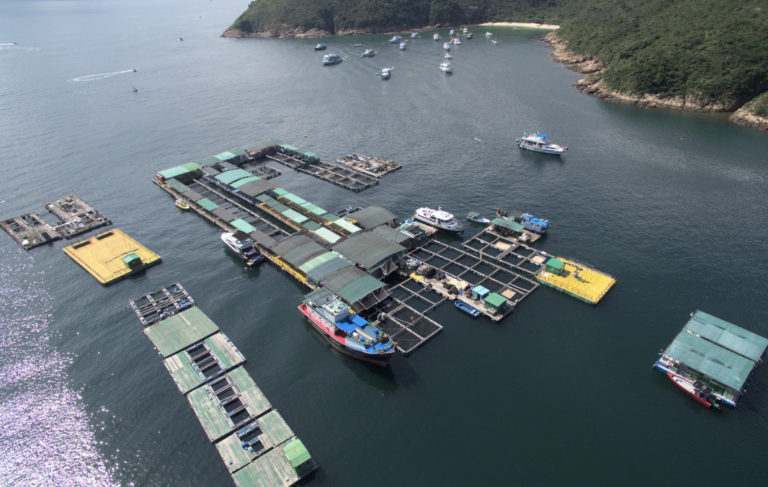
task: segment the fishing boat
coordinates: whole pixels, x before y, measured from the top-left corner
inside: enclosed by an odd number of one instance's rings
[[[324,50],[328,47],[323,43],[319,43],[314,46],[314,50],[317,51]]]
[[[391,43],[396,44],[401,42],[402,41],[402,37],[398,35],[394,35],[389,41]]]
[[[433,36],[433,40],[435,41],[439,41],[440,38],[439,33],[435,32]]]
[[[427,207],[421,207],[416,210],[414,216],[415,219],[433,227],[449,232],[460,233],[464,230],[462,225],[455,219],[454,215],[439,208],[437,210]]]
[[[381,69],[380,74],[381,78],[385,80],[390,78],[391,76],[391,72],[393,68],[389,67],[385,67]]]
[[[339,54],[331,53],[323,56],[323,65],[332,65],[337,64],[342,62],[342,58]]]
[[[376,53],[374,49],[365,49],[361,55],[361,57],[371,57],[375,56]]]
[[[516,219],[524,228],[528,230],[542,235],[547,233],[549,226],[550,221],[547,219],[543,219],[535,217],[528,213],[523,213],[520,217]]]
[[[442,62],[441,62],[439,68],[440,66],[440,70],[446,73],[451,74],[453,71],[453,66],[451,62],[446,60]]]
[[[176,206],[180,209],[185,210],[185,211],[190,209],[190,206],[187,201],[184,200],[180,198],[175,200],[175,206]]]
[[[481,312],[472,306],[464,302],[457,298],[454,302],[455,307],[469,315],[475,318],[480,316]]]
[[[473,222],[481,224],[490,224],[491,220],[482,216],[481,218],[478,212],[471,211],[473,212],[469,212],[466,216],[466,219]]]
[[[411,39],[416,39],[421,38],[420,34],[417,32],[412,32],[410,36]]]
[[[238,230],[235,233],[227,232],[222,233],[220,237],[224,244],[237,255],[245,261],[247,266],[251,266],[264,260],[264,256],[260,254],[254,245],[254,241],[244,232]]]
[[[395,353],[395,344],[387,334],[354,312],[337,296],[324,288],[319,288],[305,296],[304,302],[297,308],[309,319],[313,326],[333,348],[351,357],[381,366],[386,366]]]
[[[399,48],[401,51],[405,51],[407,48],[407,43],[404,41],[403,41],[399,43]]]
[[[698,381],[694,381],[685,377],[668,371],[667,375],[674,384],[695,400],[708,408],[713,406],[718,407],[718,403],[712,399],[712,390],[704,384]]]
[[[450,42],[447,42],[443,43],[443,49],[450,52],[451,46]]]
[[[556,155],[562,155],[567,149],[567,147],[555,144],[549,141],[547,134],[541,133],[532,134],[530,135],[524,132],[523,136],[516,139],[517,144],[519,148],[542,153]]]

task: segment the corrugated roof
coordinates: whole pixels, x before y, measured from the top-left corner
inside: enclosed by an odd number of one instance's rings
[[[338,258],[340,256],[336,253],[331,251],[316,256],[303,264],[298,269],[305,273],[308,273],[317,267],[327,262]]]
[[[349,217],[357,221],[358,226],[369,230],[381,225],[387,224],[396,219],[396,216],[387,210],[377,206],[370,206],[351,213],[350,212]]]
[[[225,184],[230,184],[239,179],[246,178],[254,175],[242,169],[235,169],[234,170],[230,170],[221,173],[215,177],[219,181]]]
[[[305,216],[292,209],[288,209],[280,213],[284,216],[299,224],[306,222],[309,219]]]
[[[305,235],[301,234],[295,234],[284,239],[272,249],[273,252],[280,256],[284,255],[295,249],[307,244],[308,243],[313,242],[312,239]]]
[[[231,225],[240,230],[246,233],[251,233],[257,229],[243,219],[238,218],[230,222]]]
[[[174,178],[169,179],[165,182],[173,189],[181,193],[184,193],[190,189],[185,185]]]
[[[278,213],[282,214],[291,209],[286,206],[280,203],[275,200],[273,200],[273,202],[267,204]]]
[[[263,247],[271,250],[278,242],[273,238],[267,234],[259,230],[256,230],[249,233],[249,236],[258,244]]]
[[[159,173],[163,178],[168,179],[174,178],[191,172],[190,170],[180,165],[160,171]]]
[[[228,162],[217,162],[218,167],[222,168],[222,172],[228,171],[231,170],[236,170],[240,168],[236,165]]]
[[[297,152],[300,152],[300,148],[299,150],[297,147],[287,144],[280,144],[280,146],[281,148]]]
[[[349,303],[355,303],[374,291],[386,286],[384,283],[367,274],[362,277],[346,285],[336,293],[343,299]]]
[[[333,250],[337,252],[356,263],[367,270],[373,269],[387,259],[405,251],[404,247],[386,240],[371,232],[364,232],[349,237],[343,241],[334,246]]]
[[[491,223],[492,225],[502,227],[510,230],[514,232],[522,232],[523,226],[515,221],[510,219],[494,218]]]
[[[384,226],[379,226],[373,229],[371,233],[375,234],[381,238],[396,244],[401,244],[407,241],[410,237],[402,232],[396,229],[383,225]]]
[[[297,268],[299,268],[304,264],[321,253],[325,253],[327,249],[325,249],[314,241],[310,241],[310,242],[287,253],[282,256],[282,259]]]
[[[485,298],[485,302],[490,305],[496,308],[499,308],[504,305],[507,301],[507,299],[500,295],[494,292],[492,292]]]
[[[188,191],[184,193],[184,196],[191,201],[197,201],[201,199],[202,195],[193,190],[189,189]]]
[[[326,214],[327,212],[326,210],[314,204],[309,202],[306,202],[300,205],[308,211],[316,215],[321,216]]]
[[[182,164],[181,167],[191,172],[193,171],[200,170],[201,166],[197,163],[193,162],[189,162],[189,163]]]
[[[253,180],[244,184],[237,189],[241,193],[251,197],[255,197],[261,194],[274,188],[273,184],[265,180],[261,179],[262,180]]]
[[[336,243],[341,237],[339,235],[324,227],[316,228],[313,232],[328,242],[332,244]]]
[[[221,161],[228,161],[238,156],[232,152],[226,151],[219,154],[214,155],[215,158]]]
[[[280,195],[284,198],[298,205],[300,205],[307,202],[306,201],[306,200],[292,193],[287,193]]]
[[[360,231],[361,229],[355,225],[346,220],[346,218],[340,218],[332,222],[336,225],[342,228],[350,233],[355,233]]]
[[[696,311],[684,328],[716,344],[754,361],[760,360],[768,345],[768,339],[758,335],[736,325],[701,311]]]
[[[217,175],[221,172],[215,168],[211,166],[206,166],[202,168],[203,173],[212,177]]]
[[[201,206],[205,209],[209,211],[217,210],[218,206],[218,205],[207,198],[203,198],[195,202]]]
[[[257,181],[261,180],[261,177],[257,176],[250,176],[238,180],[232,183],[230,186],[235,189],[238,189],[245,184],[249,183],[250,182]]]
[[[233,221],[236,217],[229,211],[222,207],[218,207],[218,208],[212,211],[211,213],[222,220],[229,222]]]
[[[220,162],[217,158],[213,156],[209,156],[198,161],[202,164],[205,165],[212,165],[217,164]]]
[[[354,264],[340,256],[322,264],[307,272],[307,276],[316,281],[320,282],[324,280],[329,276],[340,269],[348,267],[354,269]]]
[[[321,226],[321,225],[314,221],[310,220],[308,220],[302,224],[303,228],[309,231],[314,231],[322,227]]]
[[[275,194],[279,195],[283,195],[288,193],[288,191],[283,188],[275,188],[274,191]]]
[[[754,362],[742,356],[683,330],[677,336],[664,352],[664,354],[684,364],[688,367],[726,386],[738,391],[742,388],[755,364]]]
[[[338,294],[338,291],[348,284],[358,279],[367,274],[363,270],[353,266],[344,266],[333,272],[328,273],[321,281],[321,284],[333,293]]]

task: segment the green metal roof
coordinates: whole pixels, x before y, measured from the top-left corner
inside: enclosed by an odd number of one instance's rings
[[[697,310],[684,328],[707,340],[754,361],[760,360],[768,345],[768,339],[758,335],[738,326],[704,312]]]
[[[282,256],[283,260],[297,268],[299,268],[310,260],[318,255],[326,252],[326,249],[325,249],[314,241],[309,241],[308,243],[292,250]]]
[[[694,370],[734,390],[740,391],[754,366],[755,362],[702,338],[694,335],[684,329],[677,336],[664,352],[664,354]]]
[[[272,204],[268,203],[267,204],[276,211],[282,214],[291,209],[286,206],[280,203],[275,200]]]
[[[201,167],[198,163],[192,162],[187,163],[183,164],[180,166],[190,172],[194,171],[202,169],[201,168]]]
[[[287,144],[280,144],[280,146],[281,148],[297,152],[302,152],[297,147]]]
[[[323,227],[318,223],[314,221],[310,220],[308,220],[302,224],[303,228],[309,231],[315,231]]]
[[[226,151],[219,154],[214,155],[215,158],[221,161],[228,161],[238,156],[232,152]]]
[[[494,292],[492,292],[485,298],[485,302],[493,307],[498,308],[502,307],[507,301],[507,299],[500,295]]]
[[[350,233],[355,233],[361,230],[360,228],[346,220],[345,218],[340,218],[332,222],[336,225],[342,228]]]
[[[327,213],[327,211],[314,204],[309,202],[304,202],[306,203],[301,204],[301,206],[310,212],[316,215],[321,216]]]
[[[129,267],[131,267],[137,265],[141,263],[141,259],[139,255],[135,253],[131,253],[126,255],[122,258],[122,261]]]
[[[320,227],[316,229],[313,232],[328,242],[332,244],[336,243],[341,237],[339,235],[324,227]]]
[[[144,332],[161,355],[166,358],[195,343],[211,335],[219,330],[218,326],[196,306],[195,306],[148,327],[144,328]]]
[[[213,202],[207,198],[203,198],[195,202],[201,206],[205,209],[209,211],[213,211],[218,208],[218,205]]]
[[[188,169],[181,165],[163,170],[158,173],[167,180],[168,179],[175,178],[193,171]]]
[[[220,174],[215,177],[217,180],[225,184],[230,184],[238,180],[244,178],[248,178],[254,175],[242,169],[235,169],[220,173]]]
[[[247,183],[261,180],[261,177],[257,176],[249,176],[251,177],[246,177],[238,180],[234,182],[230,185],[232,188],[237,189]]]
[[[189,190],[189,188],[185,185],[174,178],[172,178],[166,181],[166,182],[170,187],[178,192],[182,193],[182,194]]]
[[[260,195],[256,198],[259,201],[270,204],[268,203],[276,200],[273,199],[273,198],[268,195],[264,194]]]
[[[299,224],[306,222],[309,218],[305,216],[290,208],[280,213],[284,216]]]
[[[262,179],[257,180],[252,180],[242,185],[237,188],[239,192],[248,196],[254,197],[261,194],[274,188],[274,185],[266,180]],[[239,180],[236,184],[240,184]]]
[[[370,270],[382,262],[391,257],[405,251],[405,248],[397,244],[381,238],[380,236],[371,232],[363,232],[358,234],[351,236],[334,246],[333,250],[356,263],[365,269]]]
[[[340,256],[334,252],[326,252],[315,257],[311,259],[299,267],[299,271],[300,270],[305,273],[308,273],[317,267],[327,262],[338,258]]]
[[[353,263],[338,255],[336,258],[322,264],[307,272],[307,276],[318,282],[324,281],[325,279],[341,269],[345,268],[349,268],[355,271],[356,269]]]
[[[215,168],[211,166],[204,166],[202,169],[203,173],[207,175],[214,176],[218,175],[221,171],[220,171]]]
[[[280,195],[284,195],[288,193],[288,191],[283,188],[275,188],[274,191],[275,194]]]
[[[205,165],[212,165],[217,164],[222,161],[213,156],[209,156],[198,161],[202,164]]]
[[[401,244],[407,241],[410,237],[402,232],[396,229],[394,229],[385,225],[381,225],[373,229],[371,232],[388,241],[392,242],[396,244]]]
[[[286,193],[280,196],[298,205],[303,205],[301,204],[306,203],[306,200],[292,193]]]
[[[346,285],[335,294],[337,294],[348,303],[355,303],[374,291],[383,287],[385,287],[385,284],[371,276],[366,274],[360,278]]]
[[[349,217],[357,221],[359,226],[366,229],[372,229],[381,225],[387,224],[396,219],[396,216],[387,210],[377,206],[370,206],[351,213],[350,212]]]
[[[548,267],[556,269],[561,270],[564,268],[564,262],[556,258],[551,258],[547,261],[546,266]]]
[[[246,233],[251,233],[257,229],[243,219],[238,218],[238,219],[231,221],[230,224],[236,228]]]
[[[304,154],[303,155],[307,157],[314,158],[316,158],[317,157],[315,153],[307,151],[302,153]]]
[[[520,232],[524,229],[522,225],[510,219],[494,218],[491,223],[492,225],[502,227],[510,230],[514,232]]]
[[[287,443],[283,450],[286,457],[293,468],[296,468],[310,460],[311,460],[311,456],[301,440],[297,438]]]

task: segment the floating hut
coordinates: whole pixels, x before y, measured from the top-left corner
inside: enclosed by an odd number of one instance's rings
[[[716,400],[733,407],[745,392],[751,375],[763,359],[768,345],[768,339],[721,319],[701,311],[697,310],[672,342],[662,353],[653,366],[662,373],[679,375],[693,382],[699,382],[708,387]]]

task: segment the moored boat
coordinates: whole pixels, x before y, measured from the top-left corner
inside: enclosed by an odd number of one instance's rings
[[[246,265],[251,266],[264,260],[264,256],[255,247],[254,242],[247,234],[241,231],[237,231],[233,233],[229,232],[222,233],[220,237],[223,243],[232,251],[246,262]]]
[[[480,316],[481,312],[472,306],[457,298],[454,302],[455,307],[469,315],[475,318]]]
[[[562,155],[567,149],[567,147],[558,145],[553,143],[548,139],[548,135],[543,133],[529,134],[525,131],[522,137],[515,139],[519,148],[542,153],[554,155]]]
[[[444,50],[449,51],[451,48],[451,43],[449,42],[445,42],[442,47],[443,47]]]
[[[446,52],[444,55],[444,59],[448,60],[453,58],[452,57],[452,56],[450,52]]]
[[[387,334],[354,312],[338,297],[323,287],[305,295],[304,302],[297,308],[309,319],[313,326],[333,348],[351,357],[381,366],[386,366],[395,353],[395,344]]]
[[[407,42],[405,41],[403,41],[399,43],[399,48],[401,51],[405,51],[407,48]]]
[[[485,37],[488,38],[489,38],[493,37],[493,33],[489,31],[486,31],[485,33]]]
[[[314,50],[316,51],[323,50],[324,50],[328,47],[323,43],[319,43],[314,46]]]
[[[412,32],[410,36],[411,39],[417,39],[421,37],[419,33],[420,32]]]
[[[473,222],[483,224],[490,224],[491,220],[482,216],[481,218],[478,212],[471,211],[473,212],[470,212],[466,215],[466,219]]]
[[[375,56],[376,53],[374,49],[365,49],[361,55],[361,57],[371,57]]]
[[[187,201],[184,200],[180,198],[175,200],[175,206],[176,206],[180,209],[185,210],[185,211],[190,209],[190,206]]]
[[[385,80],[390,78],[391,76],[391,72],[393,68],[389,67],[385,67],[381,69],[380,74],[381,78]]]
[[[465,35],[466,39],[472,39],[473,37],[473,33],[471,32],[466,32]]]
[[[694,381],[678,374],[672,372],[668,372],[667,375],[674,384],[695,400],[708,408],[713,406],[717,407],[719,404],[712,399],[712,390],[705,385],[697,381]]]
[[[441,62],[439,66],[441,71],[450,74],[453,72],[453,67],[452,63],[447,60],[446,60],[442,62]]]
[[[342,62],[342,57],[338,54],[332,53],[330,53],[323,56],[323,65],[332,65],[337,64]]]
[[[415,219],[441,230],[457,233],[463,232],[463,226],[455,219],[454,215],[439,208],[437,210],[427,207],[421,207],[416,210],[414,216]]]
[[[435,41],[439,41],[440,38],[439,33],[435,32],[433,36],[433,40]]]
[[[401,42],[402,41],[402,37],[398,35],[394,35],[389,41],[391,43],[396,44]]]

